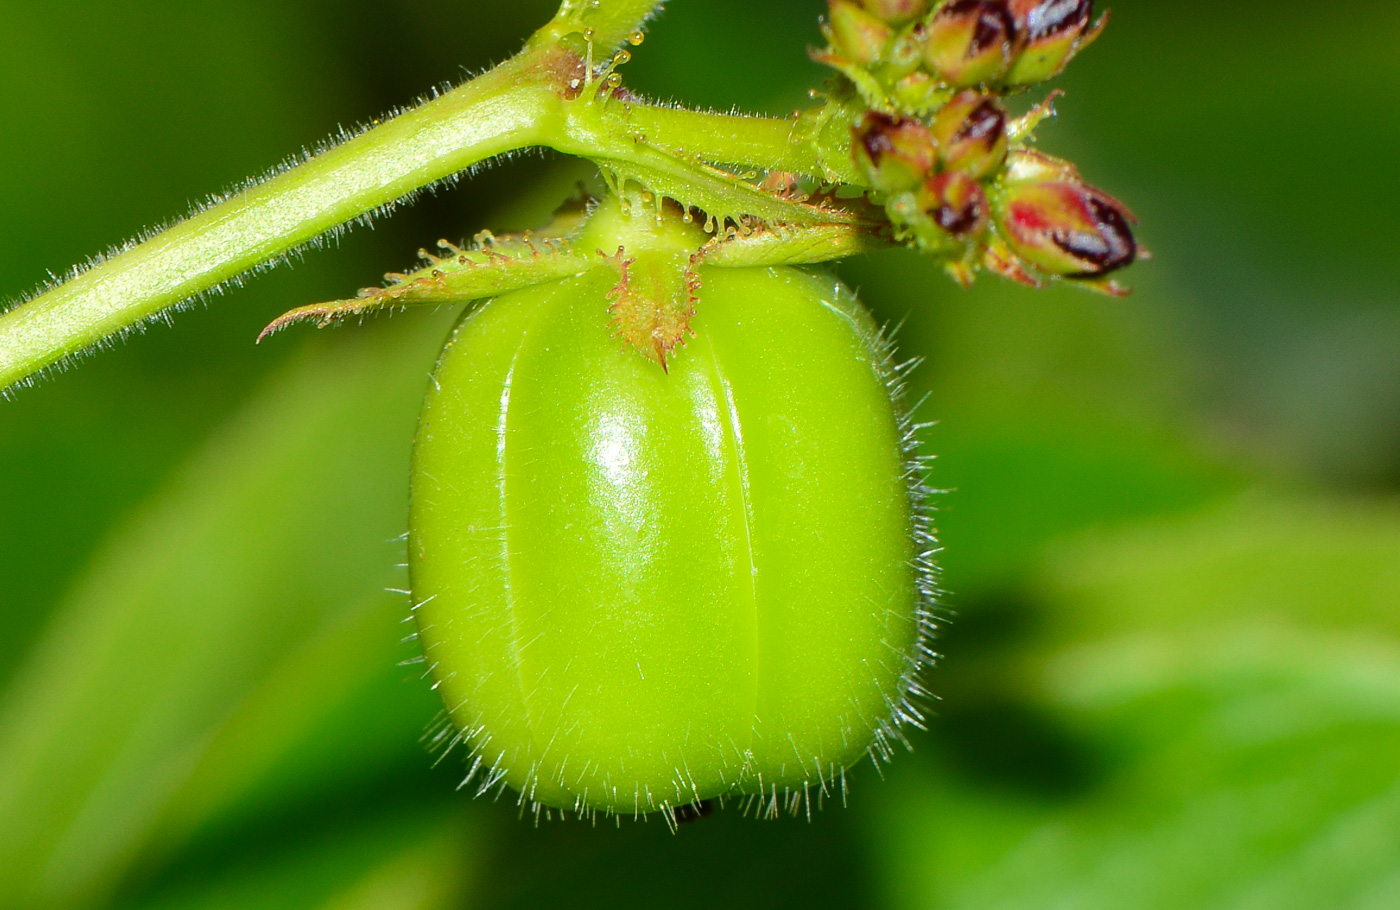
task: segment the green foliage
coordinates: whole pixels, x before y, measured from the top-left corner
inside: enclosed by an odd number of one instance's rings
[[[435,712],[425,688],[404,686],[393,665],[403,605],[382,592],[402,551],[390,541],[401,534],[408,454],[397,442],[411,431],[413,408],[442,320],[415,326],[401,326],[380,344],[342,344],[279,374],[144,508],[118,530],[52,617],[49,631],[15,672],[0,704],[0,814],[11,820],[0,839],[0,904],[69,906],[110,893],[130,867],[180,844],[220,818],[256,815],[331,783],[328,765],[346,787],[417,751],[413,741]]]
[[[929,358],[915,377],[931,431],[953,625],[928,684],[943,700],[931,727],[880,781],[868,768],[854,777],[850,808],[770,825],[720,814],[672,836],[663,825],[531,827],[513,808],[453,793],[462,767],[432,762],[418,740],[435,707],[417,668],[398,668],[405,599],[376,591],[398,585],[407,457],[419,396],[451,314],[251,342],[272,317],[308,300],[340,298],[439,237],[538,225],[549,210],[502,211],[518,190],[567,184],[543,158],[512,162],[244,290],[0,407],[0,907],[48,907],[873,906],[905,907],[1388,907],[1396,904],[1397,609],[1400,306],[1393,257],[1400,227],[1376,201],[1394,196],[1395,171],[1356,164],[1389,159],[1400,127],[1399,23],[1390,4],[1357,0],[1330,18],[1278,3],[1122,0],[1110,29],[1063,77],[1065,122],[1044,125],[1038,141],[1132,200],[1158,260],[1133,275],[1139,292],[1126,303],[1055,290],[1039,297],[988,282],[964,294],[927,263],[893,252],[842,269],[882,320],[903,321],[903,353]],[[0,108],[6,116],[0,187],[0,286],[20,289],[329,133],[511,52],[550,4],[508,11],[465,3],[118,5],[90,0],[56,9],[12,3],[0,16]],[[629,67],[628,82],[657,95],[787,113],[817,70],[801,56],[823,3],[673,2]]]
[[[896,906],[961,908],[1138,907],[1381,908],[1400,898],[1400,786],[1393,757],[1400,752],[1400,651],[1395,636],[1400,588],[1400,511],[1390,507],[1247,499],[1114,535],[1096,535],[1050,550],[1040,591],[1046,633],[1033,646],[960,654],[959,694],[985,704],[982,718],[954,722],[984,741],[951,740],[935,745],[922,768],[896,768],[868,821]],[[1020,713],[1021,729],[977,727],[993,717],[1009,723]]]

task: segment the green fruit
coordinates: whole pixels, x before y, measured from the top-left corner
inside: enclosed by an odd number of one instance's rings
[[[927,523],[907,427],[893,403],[899,383],[884,340],[852,294],[833,279],[788,268],[700,269],[702,288],[691,337],[663,370],[614,338],[607,296],[618,274],[605,267],[575,278],[502,296],[462,319],[443,351],[425,404],[414,456],[409,565],[421,641],[450,717],[476,756],[482,791],[507,783],[535,807],[636,814],[674,809],[714,797],[749,795],[764,813],[844,789],[844,770],[867,754],[886,757],[901,724],[919,719],[911,704],[928,618]]]

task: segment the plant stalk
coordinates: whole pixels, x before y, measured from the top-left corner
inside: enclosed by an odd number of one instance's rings
[[[654,0],[566,0],[557,16],[531,39],[522,53],[480,77],[201,212],[147,240],[113,256],[0,315],[0,392],[69,356],[116,337],[144,321],[276,259],[356,219],[392,206],[417,191],[499,154],[531,146],[545,146],[596,161],[655,190],[724,217],[743,215],[796,224],[848,222],[845,212],[803,206],[768,194],[705,162],[795,171],[835,182],[848,182],[850,164],[821,154],[821,116],[776,119],[689,111],[608,97],[581,58],[622,44],[658,5]]]

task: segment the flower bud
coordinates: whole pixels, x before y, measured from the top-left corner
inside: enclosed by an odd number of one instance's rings
[[[925,26],[924,60],[927,67],[949,83],[959,87],[972,86],[998,78],[1011,66],[1015,50],[1016,24],[1005,0],[953,0],[941,8]]]
[[[916,28],[901,30],[889,45],[881,60],[882,75],[887,80],[897,80],[911,74],[920,73],[923,61],[924,39],[922,31]]]
[[[862,6],[873,15],[891,24],[901,24],[922,16],[928,8],[928,0],[861,0]]]
[[[897,192],[912,189],[919,185],[933,168],[936,157],[936,150],[932,136],[924,124],[912,118],[898,118],[870,110],[853,130],[852,154],[857,166],[873,187],[886,192]]]
[[[939,153],[945,167],[963,172],[974,179],[979,180],[1000,169],[1006,159],[1008,144],[1006,111],[994,97],[967,90],[955,96],[941,109],[934,120],[931,131],[939,147]]]
[[[830,37],[836,50],[845,56],[859,63],[868,64],[879,59],[893,36],[893,29],[883,21],[849,0],[829,0]]]
[[[982,232],[987,226],[987,201],[984,193],[977,181],[960,171],[945,171],[925,181],[917,196],[920,206],[938,227],[955,238],[964,238]]]
[[[946,96],[946,91],[938,80],[920,69],[897,79],[890,88],[890,96],[902,110],[924,114],[938,107],[939,102]]]
[[[1138,248],[1130,226],[1131,214],[1118,202],[1095,188],[1068,179],[1016,184],[1008,187],[998,202],[996,216],[998,224],[1010,247],[1023,259],[1049,273],[1074,278],[1098,278],[1132,263],[1137,256]]]
[[[1093,9],[1092,0],[1010,0],[1011,8],[1018,29],[1025,43],[1019,55],[1006,74],[1005,83],[1012,85],[1028,85],[1044,81],[1059,74],[1077,52],[1096,38],[1103,25],[1102,21],[1096,27],[1091,24]]]

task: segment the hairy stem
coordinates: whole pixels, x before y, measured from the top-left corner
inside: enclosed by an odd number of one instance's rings
[[[833,183],[855,183],[860,181],[842,141],[849,138],[849,123],[842,122],[833,130],[823,108],[802,112],[788,119],[714,113],[669,106],[638,105],[627,105],[625,118],[630,127],[650,145],[668,150],[679,157],[700,154],[709,161],[792,172]],[[703,143],[698,147],[693,144],[698,136]],[[836,133],[834,142],[829,133]]]
[[[620,45],[654,13],[660,10],[665,0],[563,0],[559,11],[551,22],[536,32],[527,45],[527,50],[555,46],[570,34],[587,32],[599,54],[609,53]]]
[[[237,195],[88,270],[69,281],[0,316],[0,388],[251,269],[342,224],[499,153],[538,143],[540,126],[557,100],[544,53],[518,57],[476,80]]]
[[[588,158],[612,170],[621,180],[634,180],[658,196],[673,198],[687,207],[697,207],[718,218],[750,215],[766,221],[785,223],[846,223],[855,219],[845,210],[804,205],[772,194],[729,172],[707,165],[709,161],[767,170],[773,162],[787,158],[786,148],[793,140],[793,121],[697,112],[688,121],[668,116],[675,111],[601,97],[595,101],[568,105],[558,131],[546,140],[557,151]],[[668,114],[663,123],[670,128],[658,137],[645,133],[632,118],[664,110]]]
[[[848,182],[850,166],[822,138],[849,132],[821,110],[787,120],[656,108],[615,97],[586,66],[596,51],[604,63],[660,4],[658,0],[565,0],[559,14],[533,37],[521,54],[473,81],[203,211],[153,237],[103,261],[0,316],[0,390],[293,250],[348,222],[381,209],[493,156],[531,146],[546,146],[596,161],[619,176],[723,218],[746,216],[787,224],[849,223],[852,217],[839,209],[812,207],[775,196],[707,163],[790,170],[833,182]]]

